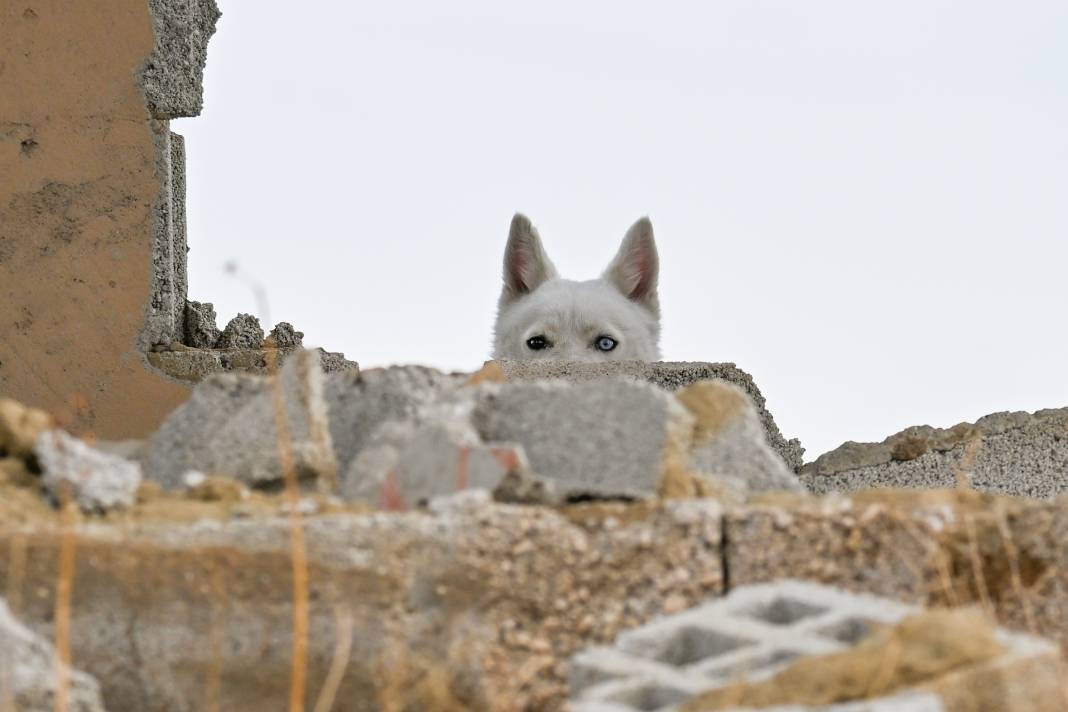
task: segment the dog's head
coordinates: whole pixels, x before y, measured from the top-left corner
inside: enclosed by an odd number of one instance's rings
[[[525,216],[517,213],[513,218],[505,251],[503,275],[504,284],[499,301],[494,340],[494,359],[549,359],[579,361],[633,360],[654,361],[659,359],[658,257],[650,221],[643,217],[627,231],[617,254],[599,279],[581,282],[561,279],[545,251],[535,228]]]

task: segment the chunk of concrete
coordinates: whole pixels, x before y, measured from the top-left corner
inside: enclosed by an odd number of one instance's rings
[[[258,349],[263,346],[264,332],[257,318],[249,314],[241,313],[232,319],[225,327],[216,345],[220,349]]]
[[[646,383],[622,380],[606,380],[573,384],[555,382],[521,383],[482,386],[472,418],[483,442],[513,442],[522,446],[536,474],[552,481],[561,495],[569,498],[598,497],[643,497],[655,494],[666,471],[687,462],[693,435],[694,417],[669,393]]]
[[[150,111],[156,119],[199,116],[203,105],[203,75],[207,57],[207,46],[221,14],[214,0],[149,0],[156,38],[154,51],[143,69],[142,80]]]
[[[293,348],[302,346],[304,333],[294,330],[293,325],[287,322],[280,322],[273,327],[268,338],[271,344],[274,348]]]
[[[184,344],[197,349],[212,349],[218,343],[221,333],[217,325],[217,317],[213,303],[192,301],[187,300],[185,305],[184,318]]]
[[[766,433],[768,444],[779,454],[790,469],[796,471],[802,466],[804,450],[797,439],[786,440],[780,432],[771,413],[767,410],[765,399],[751,376],[732,363],[670,362],[614,362],[584,363],[557,361],[513,361],[503,360],[499,362],[507,381],[521,381],[559,379],[577,383],[607,378],[630,378],[647,381],[666,390],[674,391],[697,382],[717,379],[729,382],[741,388],[753,402]]]
[[[495,490],[511,471],[519,479],[525,475],[525,458],[519,448],[483,444],[467,419],[430,417],[382,423],[359,452],[342,478],[341,494],[348,499],[370,502],[384,509],[401,510],[426,503],[434,498],[469,489]]]
[[[368,443],[371,436],[382,423],[392,420],[406,420],[416,417],[421,410],[435,403],[463,384],[463,376],[446,374],[433,369],[416,366],[397,367],[360,371],[349,369],[326,374],[324,381],[324,397],[328,405],[331,437],[337,454],[339,472],[346,473],[359,451]]]
[[[199,382],[211,375],[223,373],[240,373],[266,375],[272,372],[274,359],[283,365],[291,355],[298,352],[300,348],[274,349],[197,349],[186,347],[172,348],[172,350],[154,351],[147,355],[149,363],[172,378],[189,382]],[[325,373],[344,371],[359,372],[358,364],[345,358],[343,354],[327,352],[321,349],[312,349],[318,354],[321,369]]]
[[[948,429],[920,426],[909,428],[888,438],[881,443],[862,444],[849,442],[806,465],[801,472],[801,480],[812,492],[851,491],[875,487],[937,488],[967,485],[983,492],[1045,498],[1068,492],[1068,407],[1029,413],[998,413],[986,416],[973,423],[962,423]]]
[[[147,476],[167,488],[178,489],[185,473],[191,470],[213,475],[227,475],[253,486],[262,486],[279,482],[283,476],[279,447],[287,446],[298,478],[315,476],[332,467],[333,456],[317,352],[300,350],[289,357],[279,373],[282,389],[283,416],[288,436],[280,441],[277,434],[275,393],[270,378],[226,373],[210,377],[195,388],[190,400],[172,413],[151,440],[145,466]]]
[[[142,478],[140,464],[92,448],[84,442],[58,429],[44,431],[37,439],[34,450],[43,472],[42,485],[55,501],[61,502],[64,495],[63,490],[69,487],[69,494],[82,510],[88,512],[101,512],[130,506],[136,501],[136,494]]]
[[[42,636],[32,631],[17,620],[4,600],[0,598],[0,709],[10,709],[19,712],[52,712],[56,709],[57,679],[56,655],[52,644]],[[67,711],[72,712],[105,712],[98,681],[86,673],[63,666],[63,670],[67,683]]]
[[[676,397],[695,416],[696,422],[691,466],[693,470],[733,483],[745,492],[789,491],[798,492],[804,491],[795,474],[787,468],[781,457],[767,445],[765,431],[751,402],[743,390],[725,381],[703,381],[688,386],[676,392]]]

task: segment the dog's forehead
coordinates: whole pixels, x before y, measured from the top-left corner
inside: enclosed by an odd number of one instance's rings
[[[636,306],[602,280],[593,280],[581,282],[561,279],[545,283],[518,304],[513,317],[527,328],[538,326],[563,330],[592,330],[615,326],[621,328],[629,322],[641,319]]]

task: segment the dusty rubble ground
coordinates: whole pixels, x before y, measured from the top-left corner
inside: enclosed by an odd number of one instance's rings
[[[60,509],[45,488],[26,435],[8,427],[0,471],[0,592],[16,616],[61,649],[69,645],[73,667],[95,676],[110,710],[286,709],[297,667],[306,710],[552,710],[566,707],[569,657],[663,613],[678,612],[735,587],[788,577],[813,580],[928,605],[953,608],[977,604],[994,621],[1056,639],[1068,651],[1068,500],[1044,501],[981,494],[970,490],[871,490],[838,498],[772,492],[719,503],[703,488],[681,486],[679,467],[665,469],[661,490],[669,499],[528,506],[493,503],[485,493],[467,492],[435,501],[429,509],[389,513],[327,495],[255,490],[226,477],[210,477],[170,493],[144,482],[130,507],[89,515],[72,506]],[[25,431],[50,427],[47,418],[19,412]],[[755,693],[771,699],[791,699],[772,684]],[[306,620],[307,642],[292,632]]]

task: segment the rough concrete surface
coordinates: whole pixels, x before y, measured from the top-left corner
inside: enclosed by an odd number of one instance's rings
[[[385,509],[405,509],[428,501],[433,498],[472,488],[493,491],[500,485],[510,469],[492,446],[483,444],[468,421],[455,419],[447,421],[387,421],[377,429],[341,478],[341,493],[344,498],[374,503]],[[515,467],[519,466],[521,457],[515,457]]]
[[[0,598],[0,708],[21,712],[55,712],[57,675],[54,648],[43,636],[32,631],[17,620],[4,600]],[[88,674],[64,666],[68,681],[67,712],[105,712],[97,681]]]
[[[746,492],[787,491],[801,492],[802,488],[795,474],[787,468],[781,457],[767,444],[764,429],[749,398],[740,388],[723,380],[697,382],[676,392],[676,397],[695,417],[694,443],[689,465],[693,470],[733,484]]]
[[[574,498],[589,496],[652,496],[658,491],[662,478],[670,467],[688,461],[695,419],[673,396],[649,384],[623,380],[601,380],[574,384],[554,382],[514,383],[483,387],[472,417],[476,429],[484,442],[515,442],[523,447],[535,473],[552,481],[562,495]]]
[[[765,399],[751,376],[731,363],[673,362],[625,362],[579,363],[552,361],[499,361],[507,381],[522,381],[548,379],[563,379],[574,383],[605,378],[631,378],[647,381],[667,390],[674,391],[700,381],[716,379],[728,381],[744,390],[754,404],[766,432],[768,443],[792,470],[797,471],[802,465],[803,448],[797,439],[786,440],[779,431],[772,415],[767,409]]]
[[[722,591],[719,508],[712,502],[681,501],[637,509],[614,505],[580,506],[564,511],[483,503],[478,506],[435,507],[439,513],[313,515],[304,521],[311,597],[306,710],[312,708],[334,655],[339,615],[352,617],[351,648],[333,710],[386,710],[390,699],[402,709],[443,709],[419,699],[423,678],[441,676],[471,709],[558,710],[566,697],[567,659],[577,648],[599,643],[666,610],[679,610]],[[135,519],[78,527],[71,641],[74,664],[97,676],[109,709],[178,712],[216,708],[270,712],[286,709],[291,653],[292,588],[288,523],[284,517],[212,520],[207,504],[199,504],[209,518],[188,525]],[[62,537],[58,527],[39,523],[31,534],[0,529],[0,589],[22,595],[21,617],[37,632],[49,636],[53,617],[56,568]],[[10,552],[15,542],[25,550],[25,566],[14,580]]]
[[[174,312],[175,316],[175,328],[174,341],[185,342],[185,307],[188,296],[188,254],[189,250],[186,199],[187,194],[186,179],[186,154],[184,137],[172,131],[170,135],[171,153],[170,196],[172,211],[173,276],[176,299]]]
[[[217,325],[217,317],[213,303],[192,301],[187,300],[184,313],[183,344],[196,349],[213,349],[218,341],[221,333]]]
[[[1068,508],[1065,501],[1046,502],[989,496],[970,491],[869,490],[844,497],[812,498],[781,496],[768,497],[768,501],[728,511],[724,525],[726,539],[730,544],[725,562],[732,587],[794,577],[919,604],[940,605],[983,602],[1007,626],[1055,638],[1068,651]]]
[[[275,348],[292,348],[302,346],[304,333],[294,330],[293,325],[287,322],[280,322],[272,328],[268,338]]]
[[[54,413],[72,426],[107,438],[142,437],[187,396],[189,390],[146,368],[141,337],[151,296],[155,209],[167,176],[159,174],[160,126],[152,124],[138,74],[155,47],[152,17],[144,0],[118,0],[109,3],[75,0],[65,3],[2,4],[0,12],[0,176],[0,386],[0,393]]]
[[[150,110],[154,117],[161,119],[196,116],[200,114],[203,104],[203,75],[207,57],[207,46],[221,14],[214,0],[147,0],[151,9],[155,36],[155,48],[143,67],[143,82]]]
[[[946,430],[918,425],[891,436],[881,443],[862,444],[851,442],[821,456],[801,470],[801,479],[812,492],[851,491],[872,487],[909,487],[924,488],[953,487],[963,483],[985,492],[1034,497],[1049,497],[1068,492],[1068,407],[1028,413],[998,413],[986,416],[975,423],[962,423]]]
[[[214,374],[233,372],[260,375],[266,375],[272,372],[274,360],[283,365],[294,353],[300,352],[300,348],[270,349],[197,349],[172,343],[171,350],[149,352],[147,358],[151,365],[172,378],[191,383],[197,383]],[[323,372],[358,371],[359,367],[356,362],[346,359],[343,354],[327,352],[322,349],[313,349],[318,355]]]
[[[220,349],[257,349],[262,348],[264,339],[264,332],[257,318],[249,314],[242,313],[231,319],[224,328],[216,345]]]
[[[231,476],[247,484],[261,486],[279,483],[283,476],[276,425],[275,394],[270,380],[246,374],[221,374],[207,379],[196,388],[191,398],[170,415],[151,440],[145,462],[145,476],[172,490],[182,485],[184,475],[190,471]],[[333,466],[333,453],[322,390],[322,374],[315,351],[298,351],[286,360],[279,373],[287,434],[284,445],[289,450],[298,477],[312,477]]]
[[[331,435],[337,456],[340,472],[346,472],[359,451],[369,440],[374,431],[383,423],[390,420],[405,420],[416,417],[421,410],[435,403],[464,384],[464,376],[446,374],[433,369],[415,366],[405,366],[359,371],[352,370],[328,373],[324,381],[324,395],[328,408]]]
[[[57,428],[43,432],[37,439],[34,451],[42,472],[41,483],[54,500],[61,503],[68,494],[84,512],[99,512],[133,505],[142,479],[141,468],[138,463],[94,449],[82,441]]]

